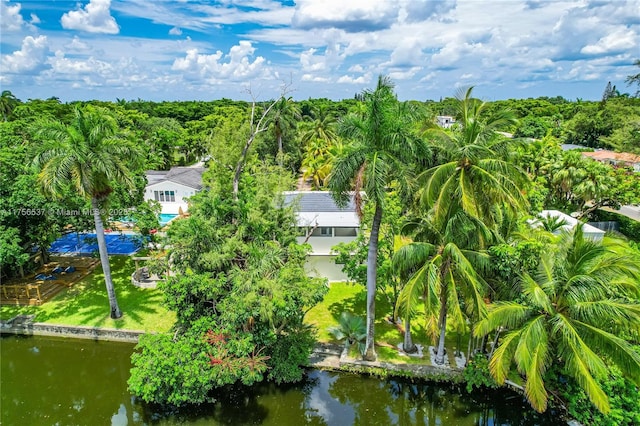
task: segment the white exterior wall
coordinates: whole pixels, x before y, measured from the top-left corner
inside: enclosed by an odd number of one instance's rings
[[[338,265],[334,263],[335,256],[320,256],[308,255],[305,268],[309,276],[316,277],[327,278],[329,282],[335,282],[348,281],[348,277],[342,271],[342,265]]]
[[[566,214],[556,210],[543,210],[540,214],[540,216],[545,217],[555,217],[563,219],[568,223],[561,228],[571,232],[579,222],[578,220]],[[584,236],[593,240],[598,241],[602,240],[606,232],[591,225],[585,223],[583,226],[583,232]],[[554,234],[559,234],[561,230],[556,230]]]
[[[147,200],[155,200],[154,191],[175,191],[175,202],[159,201],[162,207],[161,213],[168,214],[178,214],[180,207],[184,213],[189,208],[185,199],[191,196],[197,192],[196,189],[183,185],[169,181],[163,181],[146,187],[144,199]]]
[[[307,242],[312,248],[312,255],[327,255],[331,254],[331,248],[341,243],[347,243],[352,241],[356,239],[356,236],[351,237],[325,237],[321,236],[315,237],[311,236]],[[304,243],[306,237],[298,237],[297,240],[300,244]]]

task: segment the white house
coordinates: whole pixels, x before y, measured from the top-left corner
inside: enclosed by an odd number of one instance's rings
[[[327,278],[330,282],[345,281],[349,278],[342,271],[342,266],[334,264],[335,255],[331,255],[331,248],[339,243],[354,241],[359,233],[360,223],[353,199],[343,208],[338,207],[329,192],[315,191],[292,191],[284,193],[286,204],[297,203],[297,225],[300,229],[299,243],[307,242],[313,248],[307,260],[307,267],[310,274]]]
[[[145,200],[156,200],[161,204],[162,208],[161,214],[179,214],[180,211],[186,212],[188,208],[186,199],[199,191],[202,187],[202,175],[205,169],[205,168],[198,165],[190,167],[174,167],[167,171],[146,171],[147,183],[145,190]]]
[[[552,217],[564,220],[567,223],[552,233],[557,234],[564,230],[571,232],[579,222],[577,219],[557,210],[543,210],[539,215],[539,217],[544,218]],[[584,223],[583,226],[583,230],[584,236],[592,239],[596,241],[602,240],[606,232],[591,225]]]
[[[454,117],[452,116],[437,116],[436,118],[438,126],[445,128],[451,128],[456,121]]]

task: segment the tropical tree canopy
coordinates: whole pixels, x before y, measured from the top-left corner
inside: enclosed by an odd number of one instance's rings
[[[606,237],[601,243],[585,237],[582,227],[578,226],[572,234],[564,233],[557,252],[546,252],[542,257],[537,274],[523,273],[520,280],[521,300],[497,302],[490,306],[488,315],[476,325],[475,336],[483,336],[502,327],[507,328],[490,361],[490,371],[499,384],[505,383],[512,362],[525,378],[525,393],[532,406],[540,412],[547,408],[548,392],[544,382],[545,373],[551,364],[561,363],[563,373],[575,379],[594,405],[604,414],[610,410],[608,398],[598,381],[608,374],[608,362],[614,362],[624,374],[640,384],[640,354],[625,340],[625,336],[637,336],[640,329],[640,260],[616,240]]]

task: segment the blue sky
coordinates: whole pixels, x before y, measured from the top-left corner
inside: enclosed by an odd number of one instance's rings
[[[634,91],[624,85],[625,76],[639,72],[631,63],[640,57],[640,0],[591,1],[587,0],[306,0],[276,1],[272,0],[218,1],[155,0],[1,1],[0,82],[3,90],[10,90],[20,99],[57,97],[64,101],[93,99],[208,100],[223,98],[249,99],[248,89],[258,98],[276,97],[284,81],[290,84],[295,99],[318,98],[344,99],[373,86],[379,73],[391,75],[400,99],[432,100],[454,95],[459,86],[475,86],[475,95],[487,100],[561,95],[569,99],[600,99],[608,80],[624,93]]]

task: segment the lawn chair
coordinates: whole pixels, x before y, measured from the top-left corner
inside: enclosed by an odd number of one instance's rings
[[[76,270],[75,266],[71,265],[66,268],[65,268],[64,272],[67,273],[72,273],[76,271]]]
[[[64,270],[62,266],[58,266],[52,270],[52,273],[62,273]]]

